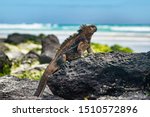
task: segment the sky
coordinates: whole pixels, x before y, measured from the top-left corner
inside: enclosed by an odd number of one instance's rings
[[[150,24],[150,0],[0,0],[0,24],[3,23],[44,23],[65,24],[80,24],[84,23],[105,24]]]

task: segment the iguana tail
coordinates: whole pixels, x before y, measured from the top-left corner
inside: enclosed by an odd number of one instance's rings
[[[59,67],[56,62],[57,61],[53,60],[51,62],[47,67],[40,81],[37,89],[34,95],[35,96],[37,96],[38,97],[42,95],[45,88],[48,80],[48,76],[52,74],[58,70],[59,68]]]

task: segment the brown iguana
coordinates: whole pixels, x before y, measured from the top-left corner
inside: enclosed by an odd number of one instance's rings
[[[37,89],[34,95],[35,96],[41,96],[44,90],[47,83],[48,77],[59,69],[64,65],[66,61],[71,61],[80,57],[83,57],[83,53],[87,50],[88,53],[92,53],[92,51],[90,45],[91,38],[95,31],[96,33],[97,29],[95,25],[82,25],[78,31],[78,33],[71,36],[62,43],[54,58],[50,63],[46,69],[40,81]]]

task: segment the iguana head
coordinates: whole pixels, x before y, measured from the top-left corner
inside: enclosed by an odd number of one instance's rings
[[[78,31],[80,33],[88,34],[89,35],[90,34],[91,35],[95,32],[97,31],[97,27],[94,25],[82,25]]]

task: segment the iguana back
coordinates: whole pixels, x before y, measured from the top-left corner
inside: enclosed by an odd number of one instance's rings
[[[76,33],[72,35],[63,42],[56,53],[55,58],[56,58],[62,54],[63,54],[68,50],[66,49],[70,49],[73,43],[74,45],[75,42],[78,38],[78,34]]]

